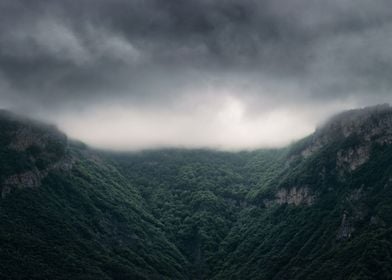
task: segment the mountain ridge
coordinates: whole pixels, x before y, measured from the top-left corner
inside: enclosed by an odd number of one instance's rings
[[[0,276],[5,279],[70,279],[245,279],[367,279],[390,279],[392,275],[392,205],[392,168],[389,163],[392,159],[392,109],[386,105],[345,112],[333,118],[312,135],[284,149],[247,151],[235,153],[206,150],[184,150],[178,149],[150,151],[135,153],[113,153],[94,150],[69,140],[54,127],[17,117],[0,118],[1,133],[0,158],[0,183],[2,194],[0,201],[0,242],[7,245],[0,252]],[[63,264],[59,260],[67,256],[70,264]]]

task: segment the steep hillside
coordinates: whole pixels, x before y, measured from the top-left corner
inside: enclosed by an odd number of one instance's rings
[[[131,183],[139,189],[154,217],[163,223],[168,238],[172,241],[191,264],[191,278],[196,279],[208,279],[217,272],[217,253],[230,230],[238,221],[241,210],[250,206],[252,202],[249,198],[254,191],[264,187],[267,182],[282,168],[284,151],[277,150],[236,153],[229,153],[200,150],[165,150],[163,151],[152,151],[129,154],[115,154],[110,156],[120,167]]]
[[[66,136],[52,127],[16,117],[6,112],[0,113],[0,189],[2,196],[0,200],[0,279],[264,279],[392,279],[392,125],[392,109],[386,105],[366,109],[349,111],[335,117],[321,127],[312,135],[284,149],[234,153],[205,150],[161,150],[132,153],[112,153],[90,150],[82,144],[67,140]]]
[[[52,127],[16,117],[3,111],[0,118],[0,152],[1,188],[2,198],[0,202],[0,279],[161,279],[186,278],[186,261],[174,246],[167,240],[162,231],[162,224],[152,217],[145,209],[138,191],[112,166],[79,144],[68,142],[65,136]]]
[[[193,266],[192,278],[201,279],[390,279],[392,264],[389,207],[392,203],[390,198],[392,149],[391,145],[392,109],[385,105],[359,110],[349,111],[335,117],[321,127],[312,135],[286,149],[271,151],[258,151],[245,153],[222,153],[210,151],[186,151],[172,150],[116,155],[112,156],[132,183],[140,189],[154,216],[164,224],[168,236]]]
[[[319,129],[312,136],[293,146],[288,154],[286,169],[270,183],[268,188],[260,191],[256,197],[257,206],[247,208],[241,212],[238,224],[233,227],[220,249],[221,260],[216,279],[388,279],[392,279],[392,208],[392,134],[392,110],[387,105],[347,112],[336,117]]]

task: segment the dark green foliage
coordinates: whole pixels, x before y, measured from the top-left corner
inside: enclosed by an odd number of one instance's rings
[[[1,279],[41,279],[45,278],[52,279],[139,279],[185,278],[186,262],[174,246],[166,239],[162,231],[162,225],[146,212],[138,194],[114,168],[102,162],[98,163],[86,156],[78,154],[80,160],[69,174],[53,172],[45,179],[39,189],[29,189],[14,192],[6,197],[0,204],[0,245],[0,260],[2,260]]]
[[[338,133],[341,126],[339,122],[327,125],[327,131],[321,131],[285,149],[232,153],[207,150],[160,150],[135,153],[109,153],[89,150],[85,145],[76,142],[68,143],[63,135],[51,127],[7,117],[0,118],[0,190],[10,176],[31,171],[42,175],[39,187],[27,188],[17,185],[0,202],[0,279],[276,279],[392,279],[392,145],[376,141],[366,142],[359,132],[366,133],[373,130],[366,128],[383,122],[372,116],[363,120],[365,127],[357,126],[358,132],[344,137]],[[296,188],[304,187],[315,197],[312,203],[277,203],[278,191]],[[340,151],[348,151],[353,155],[356,149],[365,145],[369,156],[365,162],[354,169],[338,164]],[[26,148],[17,139],[26,134],[33,139]],[[302,152],[320,139],[317,148],[305,157]]]
[[[234,225],[220,248],[221,259],[214,279],[387,279],[392,279],[392,241],[391,237],[392,207],[392,184],[391,180],[392,168],[392,146],[373,145],[371,159],[359,169],[340,178],[336,168],[336,152],[348,144],[334,142],[310,158],[299,163],[290,170],[284,170],[289,173],[276,180],[277,188],[293,185],[308,185],[318,193],[317,203],[309,207],[299,207],[288,205],[276,206],[268,209],[252,208],[243,210],[238,225]],[[344,211],[350,218],[354,230],[350,238],[341,240],[337,238]],[[360,191],[359,198],[353,198],[353,193]]]

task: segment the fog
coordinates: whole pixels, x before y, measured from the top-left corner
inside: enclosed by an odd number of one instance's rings
[[[391,87],[392,61],[392,5],[390,1],[347,1],[268,0],[256,1],[210,0],[170,1],[146,0],[112,0],[48,1],[6,0],[0,2],[0,107],[56,124],[70,136],[97,147],[121,150],[133,150],[164,147],[200,147],[233,150],[283,146],[312,132],[318,124],[339,111],[392,101]]]

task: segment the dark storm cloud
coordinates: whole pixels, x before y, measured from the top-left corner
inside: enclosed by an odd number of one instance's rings
[[[123,0],[105,1],[101,0],[87,1],[12,1],[1,2],[1,32],[0,59],[2,75],[16,89],[22,92],[33,91],[36,95],[49,90],[58,99],[110,90],[112,86],[127,91],[131,80],[135,85],[143,76],[141,85],[134,86],[135,92],[142,91],[144,80],[165,80],[164,70],[170,68],[180,81],[183,69],[195,68],[213,75],[223,72],[234,72],[240,75],[255,71],[262,77],[281,79],[294,77],[313,86],[314,78],[318,78],[323,85],[346,88],[357,78],[366,77],[361,87],[388,83],[391,65],[390,46],[392,4],[387,1],[308,1],[302,0],[286,1],[278,0],[260,1],[198,0],[191,1],[175,0],[165,1],[141,0],[127,1]],[[343,71],[344,77],[330,85],[328,80],[336,70]],[[326,77],[312,77],[322,73]]]
[[[142,107],[169,108],[179,111],[195,107],[197,102],[209,102],[217,96],[233,96],[245,104],[247,115],[251,116],[259,111],[300,106],[318,106],[342,102],[352,105],[364,105],[391,100],[392,48],[392,3],[388,0],[331,0],[327,1],[293,0],[167,0],[49,0],[2,0],[0,6],[0,102],[11,108],[30,108],[33,114],[39,110],[54,112],[88,108],[97,104],[118,103]]]

